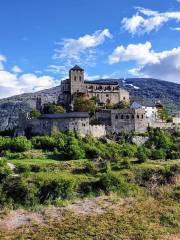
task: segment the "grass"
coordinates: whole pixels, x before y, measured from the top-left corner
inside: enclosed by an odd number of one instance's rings
[[[178,199],[172,197],[176,185],[172,183],[163,182],[161,178],[165,177],[161,174],[167,169],[172,169],[177,176],[180,165],[180,160],[158,161],[149,160],[144,163],[139,163],[134,159],[129,159],[130,167],[116,167],[114,162],[111,172],[116,176],[125,178],[129,186],[137,190],[131,195],[125,197],[131,201],[126,200],[124,205],[114,205],[115,207],[111,208],[104,206],[105,211],[100,214],[81,214],[64,209],[61,218],[51,219],[46,219],[42,224],[32,223],[28,226],[21,227],[11,232],[0,232],[0,239],[5,240],[22,240],[26,239],[37,240],[67,240],[82,240],[120,240],[171,240],[170,235],[178,236],[179,232],[179,227],[180,217]],[[87,170],[87,159],[78,160],[60,161],[45,157],[47,158],[6,160],[10,163],[15,164],[17,173],[23,178],[30,181],[39,181],[44,180],[51,181],[61,179],[72,179],[77,183],[75,199],[84,197],[80,190],[81,185],[84,184],[91,192],[93,188],[93,183],[96,183],[106,171],[104,167],[100,168],[95,162]],[[160,174],[157,178],[159,182],[154,183],[154,175],[152,174],[152,179],[149,178],[153,172]],[[65,201],[58,199],[57,206],[65,204]],[[120,195],[117,194],[117,198],[115,202],[121,201]],[[103,193],[99,192],[98,194],[94,194],[94,197]],[[142,181],[147,182],[147,185],[143,185]],[[142,174],[148,172],[148,176]],[[84,195],[89,197],[93,195]],[[71,198],[69,202],[73,202]],[[90,185],[86,186],[87,182]]]

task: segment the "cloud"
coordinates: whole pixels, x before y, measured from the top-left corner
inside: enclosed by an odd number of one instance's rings
[[[138,7],[137,10],[136,14],[134,15],[130,18],[123,18],[122,22],[122,26],[125,30],[134,35],[135,34],[141,34],[150,33],[150,32],[155,30],[156,31],[163,25],[167,22],[171,20],[173,20],[180,21],[180,11],[172,12],[168,12],[160,13],[157,11],[151,11],[153,10]]]
[[[12,72],[15,73],[21,73],[22,72],[21,68],[16,65],[12,67]]]
[[[65,39],[61,42],[56,44],[61,46],[61,48],[55,49],[55,53],[53,57],[55,59],[65,60],[67,65],[69,66],[75,63],[81,63],[81,62],[90,64],[90,65],[94,63],[96,56],[95,58],[96,52],[96,47],[103,44],[104,43],[106,39],[110,39],[113,37],[109,30],[107,29],[103,29],[105,30],[99,30],[95,32],[91,35],[87,34],[77,39]]]
[[[59,84],[59,80],[57,80],[52,77],[47,75],[43,75],[38,77],[37,75],[30,73],[20,74],[22,71],[19,67],[15,66],[10,70],[12,71],[9,71],[3,68],[0,71],[0,98],[8,97],[14,95],[29,92],[33,92],[41,90],[55,86]],[[0,62],[3,62],[7,59],[1,55],[0,56]]]
[[[171,30],[178,31],[180,31],[180,27],[175,27],[177,28],[171,28]]]
[[[3,70],[4,68],[4,62],[6,62],[6,57],[5,56],[0,54],[0,70]]]
[[[67,70],[68,71],[66,66],[54,65],[49,65],[45,70],[46,72],[50,72],[55,74],[59,73],[57,74],[64,74],[62,75],[67,74]]]
[[[109,64],[112,64],[117,63],[121,61],[128,61],[132,60],[138,62],[139,64],[154,63],[158,62],[159,60],[151,49],[151,47],[152,47],[150,42],[146,42],[145,44],[131,44],[126,47],[128,48],[126,48],[123,46],[122,45],[117,47],[109,57]]]
[[[170,50],[160,52],[156,52],[152,50],[152,46],[150,42],[145,42],[147,43],[141,44],[142,43],[135,45],[136,44],[131,44],[126,47],[122,46],[117,47],[109,57],[109,64],[111,64],[123,61],[135,61],[136,65],[138,66],[129,70],[129,71],[132,75],[142,77],[151,77],[169,81],[176,82],[180,83],[180,47],[175,48]]]

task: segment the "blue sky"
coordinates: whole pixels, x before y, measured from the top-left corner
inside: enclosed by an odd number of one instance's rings
[[[2,0],[0,4],[0,89],[0,98],[26,92],[31,92],[58,85],[61,79],[66,77],[68,69],[76,63],[86,69],[86,78],[90,79],[103,78],[152,77],[180,83],[180,1],[176,0],[128,0],[124,1],[116,0],[32,0],[28,1],[20,0]]]

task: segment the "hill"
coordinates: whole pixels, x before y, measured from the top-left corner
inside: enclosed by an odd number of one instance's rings
[[[159,100],[168,107],[171,111],[175,111],[180,110],[180,84],[164,81],[156,79],[146,78],[130,78],[125,80],[121,79],[107,79],[103,81],[118,81],[120,86],[124,87],[126,89],[130,92],[131,99],[140,103],[150,105]],[[43,103],[57,101],[58,96],[60,91],[60,86],[58,86],[53,88],[44,90],[34,93],[27,93],[3,99],[0,99],[0,130],[11,128],[17,124],[18,119],[18,115],[20,111],[29,111],[33,108],[35,108],[36,100],[37,97],[41,97]],[[99,81],[102,81],[101,78]]]

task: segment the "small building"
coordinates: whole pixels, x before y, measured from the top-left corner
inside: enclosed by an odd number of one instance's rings
[[[112,132],[118,133],[123,132],[128,133],[132,131],[142,133],[146,132],[148,126],[148,122],[146,116],[145,110],[143,109],[135,109],[127,108],[125,109],[119,109],[111,110],[111,126]]]
[[[31,119],[27,120],[26,126],[26,130],[28,128],[31,132],[32,135],[51,135],[52,133],[55,129],[61,132],[65,132],[68,131],[73,132],[77,132],[81,135],[84,136],[88,135],[89,131],[89,114],[86,112],[72,112],[68,113],[61,113],[49,114],[45,114],[36,119]]]
[[[82,136],[83,137],[88,136],[86,135],[91,135],[98,138],[103,137],[106,135],[106,130],[105,125],[90,125],[89,120],[89,113],[85,112],[69,112],[67,113],[43,114],[39,118],[35,118],[31,119],[30,118],[23,115],[19,118],[22,120],[19,125],[19,127],[16,132],[16,136],[27,134],[27,133],[32,136],[42,136],[51,135],[54,131],[67,132],[76,132]]]

